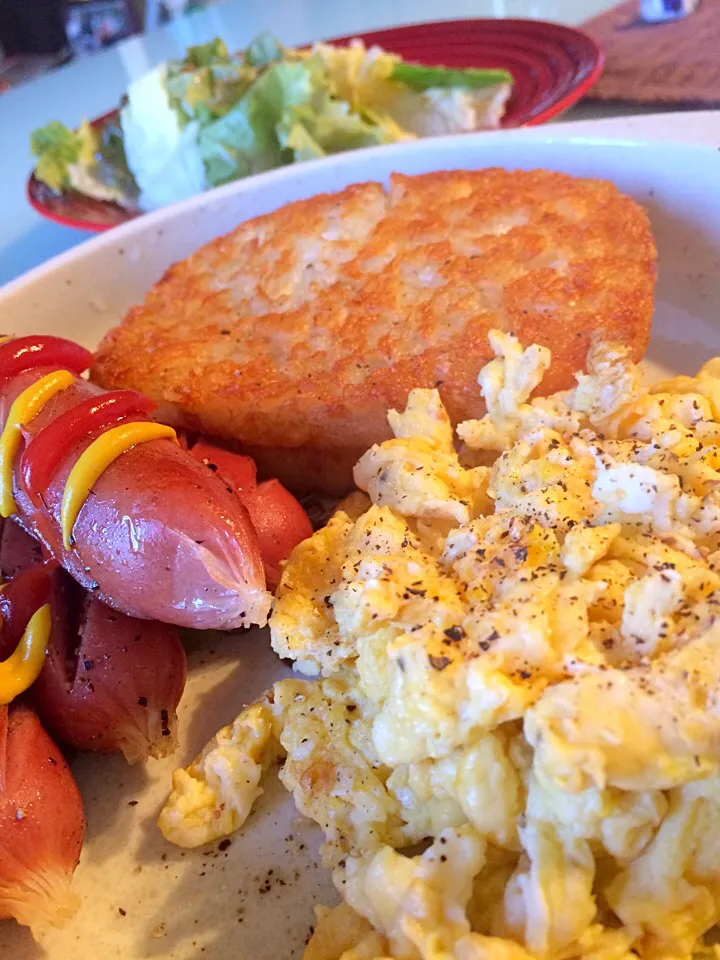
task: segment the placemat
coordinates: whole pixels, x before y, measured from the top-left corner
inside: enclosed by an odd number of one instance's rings
[[[604,71],[599,81],[587,94],[587,98],[645,103],[669,103],[703,105],[720,105],[720,0],[703,0],[696,11],[684,19],[658,24],[646,24],[639,19],[639,0],[629,1],[583,24],[583,29],[604,49],[606,56]]]

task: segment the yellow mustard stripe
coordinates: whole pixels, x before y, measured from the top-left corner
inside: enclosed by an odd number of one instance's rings
[[[0,663],[0,705],[8,704],[32,685],[39,675],[44,664],[52,623],[51,604],[45,604],[37,610],[31,618],[15,651],[5,660]]]
[[[27,388],[16,398],[11,407],[0,438],[0,516],[7,518],[15,511],[16,507],[13,495],[13,473],[14,461],[20,445],[22,427],[31,421],[54,395],[66,389],[74,382],[75,376],[67,370],[57,370],[37,380]]]
[[[172,428],[158,423],[143,421],[122,424],[103,433],[82,453],[73,467],[66,482],[61,509],[61,521],[64,547],[68,551],[72,545],[71,538],[72,530],[78,515],[94,484],[111,463],[136,444],[166,438],[177,442],[176,433]]]

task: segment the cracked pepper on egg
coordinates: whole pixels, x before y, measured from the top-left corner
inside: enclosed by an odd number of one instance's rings
[[[326,526],[296,548],[284,570],[271,623],[273,648],[302,675],[279,683],[214,739],[191,767],[177,772],[159,826],[172,842],[191,847],[243,826],[264,772],[277,756],[285,758],[280,774],[300,810],[324,830],[323,858],[343,899],[339,908],[318,910],[318,927],[306,950],[305,960],[524,960],[542,958],[689,958],[720,917],[720,361],[710,361],[695,378],[679,377],[645,388],[624,346],[595,344],[574,389],[529,401],[550,362],[549,351],[492,330],[493,357],[478,376],[488,415],[453,429],[436,390],[412,390],[405,411],[388,414],[394,438],[369,449],[354,468],[358,492],[344,502]]]

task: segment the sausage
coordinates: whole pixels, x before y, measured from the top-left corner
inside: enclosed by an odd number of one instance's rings
[[[297,499],[276,478],[257,483],[255,464],[252,458],[225,450],[206,442],[197,442],[190,448],[190,452],[218,474],[222,479],[238,496],[248,511],[257,535],[267,583],[272,588],[276,587],[280,579],[282,565],[296,545],[312,535],[313,529],[307,514]]]
[[[93,750],[122,750],[129,761],[168,754],[175,746],[176,707],[182,693],[186,670],[185,655],[175,628],[165,624],[131,618],[112,609],[85,591],[51,558],[45,559],[41,545],[11,520],[0,521],[0,571],[4,581],[0,599],[0,662],[4,685],[15,683],[16,675],[7,672],[8,661],[38,608],[51,611],[49,631],[42,634],[43,650],[47,642],[47,653],[32,688],[10,704],[0,703],[0,919],[12,918],[29,927],[36,938],[46,925],[63,925],[77,910],[81,901],[70,885],[78,863],[85,831],[85,820],[80,793],[66,761],[44,727],[48,725],[70,746]]]
[[[78,862],[85,830],[85,819],[79,791],[65,759],[43,728],[36,714],[26,704],[0,707],[0,918],[13,917],[37,935],[47,924],[60,925],[69,919],[80,905],[80,899],[69,885]]]
[[[109,605],[129,615],[199,629],[227,629],[265,623],[270,604],[257,537],[246,508],[221,479],[171,439],[158,439],[131,447],[103,470],[78,512],[69,548],[63,542],[61,522],[63,495],[68,475],[80,456],[108,427],[98,428],[68,444],[47,487],[34,501],[24,482],[21,453],[43,430],[82,401],[107,393],[76,375],[71,383],[58,391],[21,428],[21,449],[12,461],[12,488],[16,518],[26,531],[34,535],[77,581]],[[65,365],[51,362],[4,377],[0,357],[0,424],[5,426],[13,403],[24,390]],[[146,413],[120,416],[115,425],[151,421]],[[1,345],[1,351],[20,340]]]
[[[29,698],[47,728],[58,741],[80,750],[99,752],[122,752],[129,763],[170,755],[177,746],[177,709],[186,681],[186,657],[175,628],[157,621],[143,621],[128,617],[90,596],[76,597],[80,590],[62,570],[53,573],[53,624],[45,667],[30,690]],[[78,627],[72,630],[73,618],[64,619],[62,614],[73,609],[74,604],[77,608]]]
[[[79,587],[57,564],[43,562],[41,546],[11,521],[5,521],[0,536],[0,567],[4,577],[13,577],[0,595],[0,614],[3,626],[0,636],[0,660],[11,654],[27,622],[39,605],[50,602],[52,622],[44,665],[27,696],[44,725],[57,740],[80,750],[103,752],[122,751],[129,762],[170,755],[177,743],[177,708],[186,680],[186,657],[176,629],[169,625],[131,618],[111,608]]]

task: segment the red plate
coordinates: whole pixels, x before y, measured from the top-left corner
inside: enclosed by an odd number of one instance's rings
[[[555,117],[578,101],[598,79],[602,68],[603,54],[591,38],[577,30],[557,24],[524,19],[473,19],[412,25],[334,39],[330,42],[344,44],[358,36],[368,45],[376,44],[412,62],[453,67],[497,67],[509,69],[513,76],[513,90],[501,126],[507,128],[536,125]],[[43,217],[63,225],[96,232],[101,232],[139,215],[110,202],[91,200],[71,190],[57,196],[33,176],[28,179],[27,192],[29,202]],[[99,127],[118,112],[114,111],[92,122]]]

